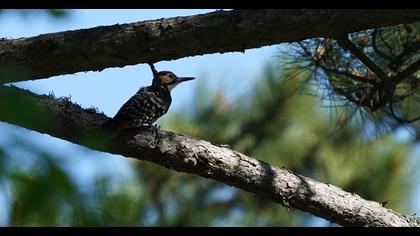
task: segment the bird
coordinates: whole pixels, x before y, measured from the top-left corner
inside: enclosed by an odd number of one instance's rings
[[[179,77],[170,71],[157,71],[152,63],[148,63],[153,73],[153,77],[152,84],[149,86],[141,88],[126,102],[121,107],[113,118],[107,121],[103,126],[105,128],[109,128],[121,130],[132,128],[147,127],[154,127],[152,124],[165,114],[166,114],[172,102],[171,92],[178,84],[195,79],[194,77]]]

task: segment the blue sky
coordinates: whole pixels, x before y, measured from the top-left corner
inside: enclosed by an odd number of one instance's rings
[[[248,50],[244,53],[235,53],[213,54],[184,58],[172,61],[165,61],[154,64],[158,70],[169,70],[180,76],[195,76],[197,80],[180,85],[172,92],[173,102],[170,110],[183,109],[187,108],[192,98],[193,92],[198,80],[204,81],[211,86],[217,88],[221,87],[228,91],[232,98],[251,88],[267,64],[279,51],[281,47],[277,45]],[[121,68],[111,68],[98,72],[83,72],[70,75],[58,76],[41,80],[18,83],[14,84],[40,94],[46,94],[53,92],[57,97],[64,96],[71,96],[71,100],[80,104],[84,107],[96,107],[107,115],[112,116],[118,111],[119,107],[133,95],[140,87],[148,85],[151,81],[151,73],[148,65],[140,64]],[[169,17],[193,15],[214,11],[212,10],[108,10],[91,10],[71,10],[69,17],[62,20],[52,18],[46,14],[35,14],[25,18],[17,12],[7,11],[0,14],[0,37],[15,38],[33,36],[45,33],[125,23]],[[32,146],[36,146],[58,156],[74,178],[88,188],[90,179],[96,174],[116,174],[123,178],[130,176],[131,169],[129,164],[130,160],[118,156],[89,150],[74,144],[48,136],[0,122],[0,146],[11,146],[8,142],[10,136],[25,137]],[[30,161],[30,155],[20,155],[22,151],[17,147],[10,150],[11,154]],[[0,208],[0,226],[5,224],[4,212]],[[5,199],[0,195],[0,207]],[[312,224],[322,224],[322,221],[317,221]],[[420,195],[420,187],[416,192]]]

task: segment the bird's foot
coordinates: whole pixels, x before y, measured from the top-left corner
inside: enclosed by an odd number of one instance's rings
[[[157,147],[157,146],[160,142],[159,132],[160,126],[156,125],[153,125],[149,124],[149,128],[150,128],[154,131],[155,135],[154,142],[154,146]]]

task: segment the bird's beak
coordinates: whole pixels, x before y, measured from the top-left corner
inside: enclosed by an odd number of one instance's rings
[[[196,79],[193,77],[178,77],[177,82],[177,83],[181,83],[187,81]]]

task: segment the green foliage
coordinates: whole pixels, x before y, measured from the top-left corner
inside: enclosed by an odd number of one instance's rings
[[[61,9],[47,9],[48,13],[53,16],[56,17],[60,17],[67,16],[68,12],[68,11]]]
[[[343,43],[343,39],[339,40],[324,38],[309,39],[295,44],[295,49],[287,52],[292,59],[287,62],[289,67],[304,70],[310,69],[314,71],[309,81],[316,81],[319,90],[323,90],[321,98],[334,107],[343,107],[336,109],[348,119],[359,118],[364,123],[374,122],[376,126],[372,133],[374,135],[392,131],[407,123],[417,126],[420,115],[417,111],[420,104],[418,93],[420,74],[420,23],[400,25],[357,32],[350,34],[348,43]]]
[[[18,10],[23,17],[28,17],[33,15],[34,14],[45,13],[52,17],[54,19],[67,17],[69,14],[69,10],[59,9],[35,9],[37,10],[31,9],[20,9]],[[0,14],[1,14],[6,11],[15,11],[17,10],[4,9],[0,9]]]

